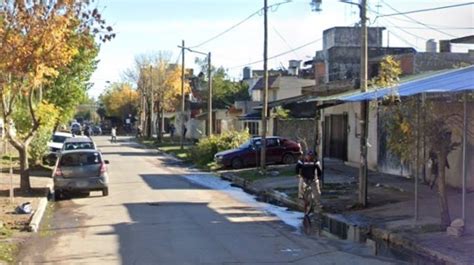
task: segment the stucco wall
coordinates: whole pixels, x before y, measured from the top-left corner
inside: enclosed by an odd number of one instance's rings
[[[360,103],[346,103],[336,106],[327,108],[323,110],[322,117],[333,114],[342,114],[347,113],[348,117],[348,137],[347,141],[348,145],[347,150],[348,163],[360,164],[360,137],[359,135],[361,130],[359,121],[360,113]],[[378,148],[377,137],[377,125],[376,123],[377,113],[370,107],[369,118],[369,128],[368,141],[369,145],[368,152],[368,165],[369,169],[376,170],[377,168],[377,152]],[[320,127],[320,133],[322,133],[323,128]]]

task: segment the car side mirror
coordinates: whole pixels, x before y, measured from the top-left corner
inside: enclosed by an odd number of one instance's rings
[[[106,164],[110,164],[109,160],[104,160],[105,165]]]

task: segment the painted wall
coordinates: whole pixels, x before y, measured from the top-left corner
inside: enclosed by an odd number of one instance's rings
[[[360,113],[360,103],[346,103],[343,104],[327,108],[322,111],[322,121],[326,115],[347,113],[348,117],[348,137],[347,141],[348,145],[347,152],[348,162],[351,164],[360,164],[360,132],[361,130],[359,121]],[[377,152],[378,148],[377,137],[377,126],[376,122],[377,117],[377,113],[370,107],[369,118],[369,129],[368,140],[369,144],[368,153],[368,168],[372,170],[377,170]],[[322,124],[319,125],[321,136],[323,132]]]

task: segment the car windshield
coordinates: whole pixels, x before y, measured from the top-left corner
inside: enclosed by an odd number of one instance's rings
[[[246,149],[252,146],[252,142],[253,141],[249,140],[247,141],[241,145],[240,144],[239,148],[244,149]]]
[[[66,154],[61,157],[60,166],[81,166],[99,164],[101,163],[101,159],[99,153],[95,152],[96,153],[91,153],[87,152],[89,153],[74,153]]]
[[[65,136],[53,135],[52,140],[52,142],[59,143],[64,143],[64,142],[68,137]]]

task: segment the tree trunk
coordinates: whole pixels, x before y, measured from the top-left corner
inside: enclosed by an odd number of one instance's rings
[[[445,172],[447,158],[447,154],[443,151],[441,151],[438,156],[439,158],[439,165],[438,188],[440,208],[441,225],[443,229],[445,229],[450,225],[451,221],[448,205],[448,201],[446,189],[446,170]]]
[[[23,190],[30,190],[31,186],[29,176],[29,170],[28,156],[27,147],[20,147],[20,148],[15,146],[19,153],[20,171],[20,189]]]
[[[161,122],[162,115],[161,108],[161,102],[158,102],[157,111],[158,109],[156,123],[158,124],[157,129],[158,127],[157,136],[158,142],[161,143],[162,139],[162,130],[163,130]]]
[[[150,103],[147,98],[147,104],[146,119],[147,127],[146,134],[147,138],[151,138],[152,136],[152,125],[153,127],[152,120],[152,111],[153,111],[152,107]]]

